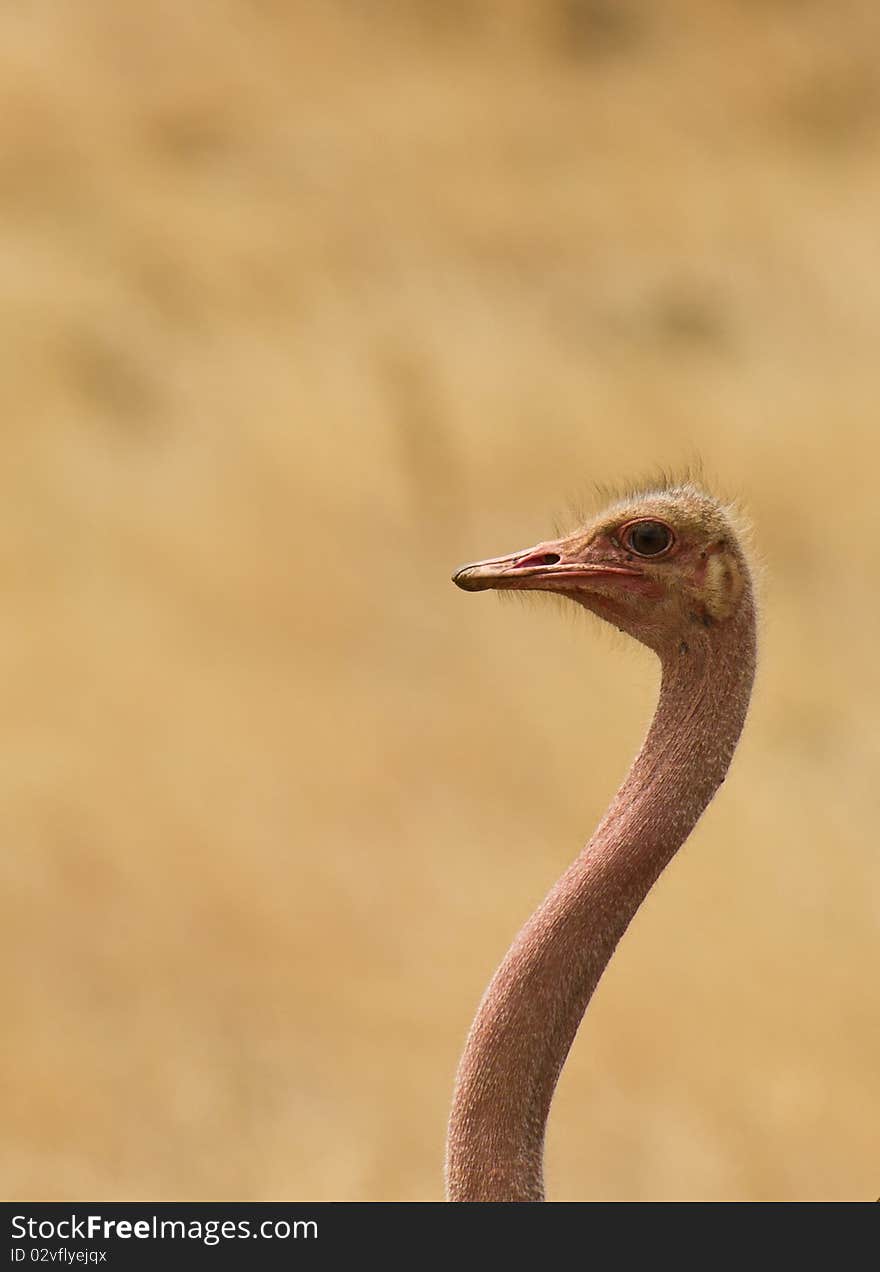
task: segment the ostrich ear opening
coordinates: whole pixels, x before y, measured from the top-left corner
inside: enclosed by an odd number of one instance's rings
[[[702,599],[707,611],[714,620],[720,622],[730,618],[736,610],[742,597],[745,586],[745,581],[742,568],[733,554],[725,547],[708,557],[702,589]]]

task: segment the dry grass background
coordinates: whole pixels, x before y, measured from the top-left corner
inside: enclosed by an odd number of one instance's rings
[[[519,924],[588,835],[641,737],[657,687],[651,656],[550,605],[516,608],[451,588],[454,564],[541,539],[590,484],[702,457],[708,473],[750,509],[765,565],[762,667],[751,719],[728,786],[646,904],[598,992],[561,1083],[549,1130],[548,1185],[554,1198],[873,1198],[880,1192],[877,789],[880,323],[880,18],[875,5],[714,0],[300,5],[262,0],[62,5],[41,0],[0,12],[0,341],[5,399],[0,480],[4,1012],[2,1190],[12,1198],[438,1198],[446,1112],[458,1050],[485,982]]]

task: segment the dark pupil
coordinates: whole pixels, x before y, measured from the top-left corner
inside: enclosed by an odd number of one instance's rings
[[[653,522],[644,522],[632,528],[629,534],[630,545],[635,552],[645,556],[655,555],[663,551],[670,543],[670,532],[664,524]]]

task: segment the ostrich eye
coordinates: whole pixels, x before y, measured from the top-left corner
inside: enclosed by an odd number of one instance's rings
[[[667,550],[672,542],[672,534],[668,527],[662,523],[653,521],[642,521],[628,528],[624,535],[624,545],[640,556],[656,556]]]

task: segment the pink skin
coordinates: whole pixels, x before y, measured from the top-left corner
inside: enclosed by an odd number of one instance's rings
[[[645,742],[591,839],[518,934],[485,993],[468,1037],[457,1075],[447,1146],[447,1195],[454,1201],[536,1201],[543,1198],[543,1135],[556,1082],[593,991],[641,901],[684,840],[723,781],[745,719],[755,668],[755,614],[748,564],[721,506],[689,486],[647,495],[618,522],[612,516],[561,539],[462,567],[452,578],[464,590],[508,589],[554,591],[566,595],[656,651],[662,667],[659,703]],[[669,543],[656,553],[637,552],[632,530],[658,522],[670,532]],[[708,567],[716,553],[722,554],[722,569]]]

